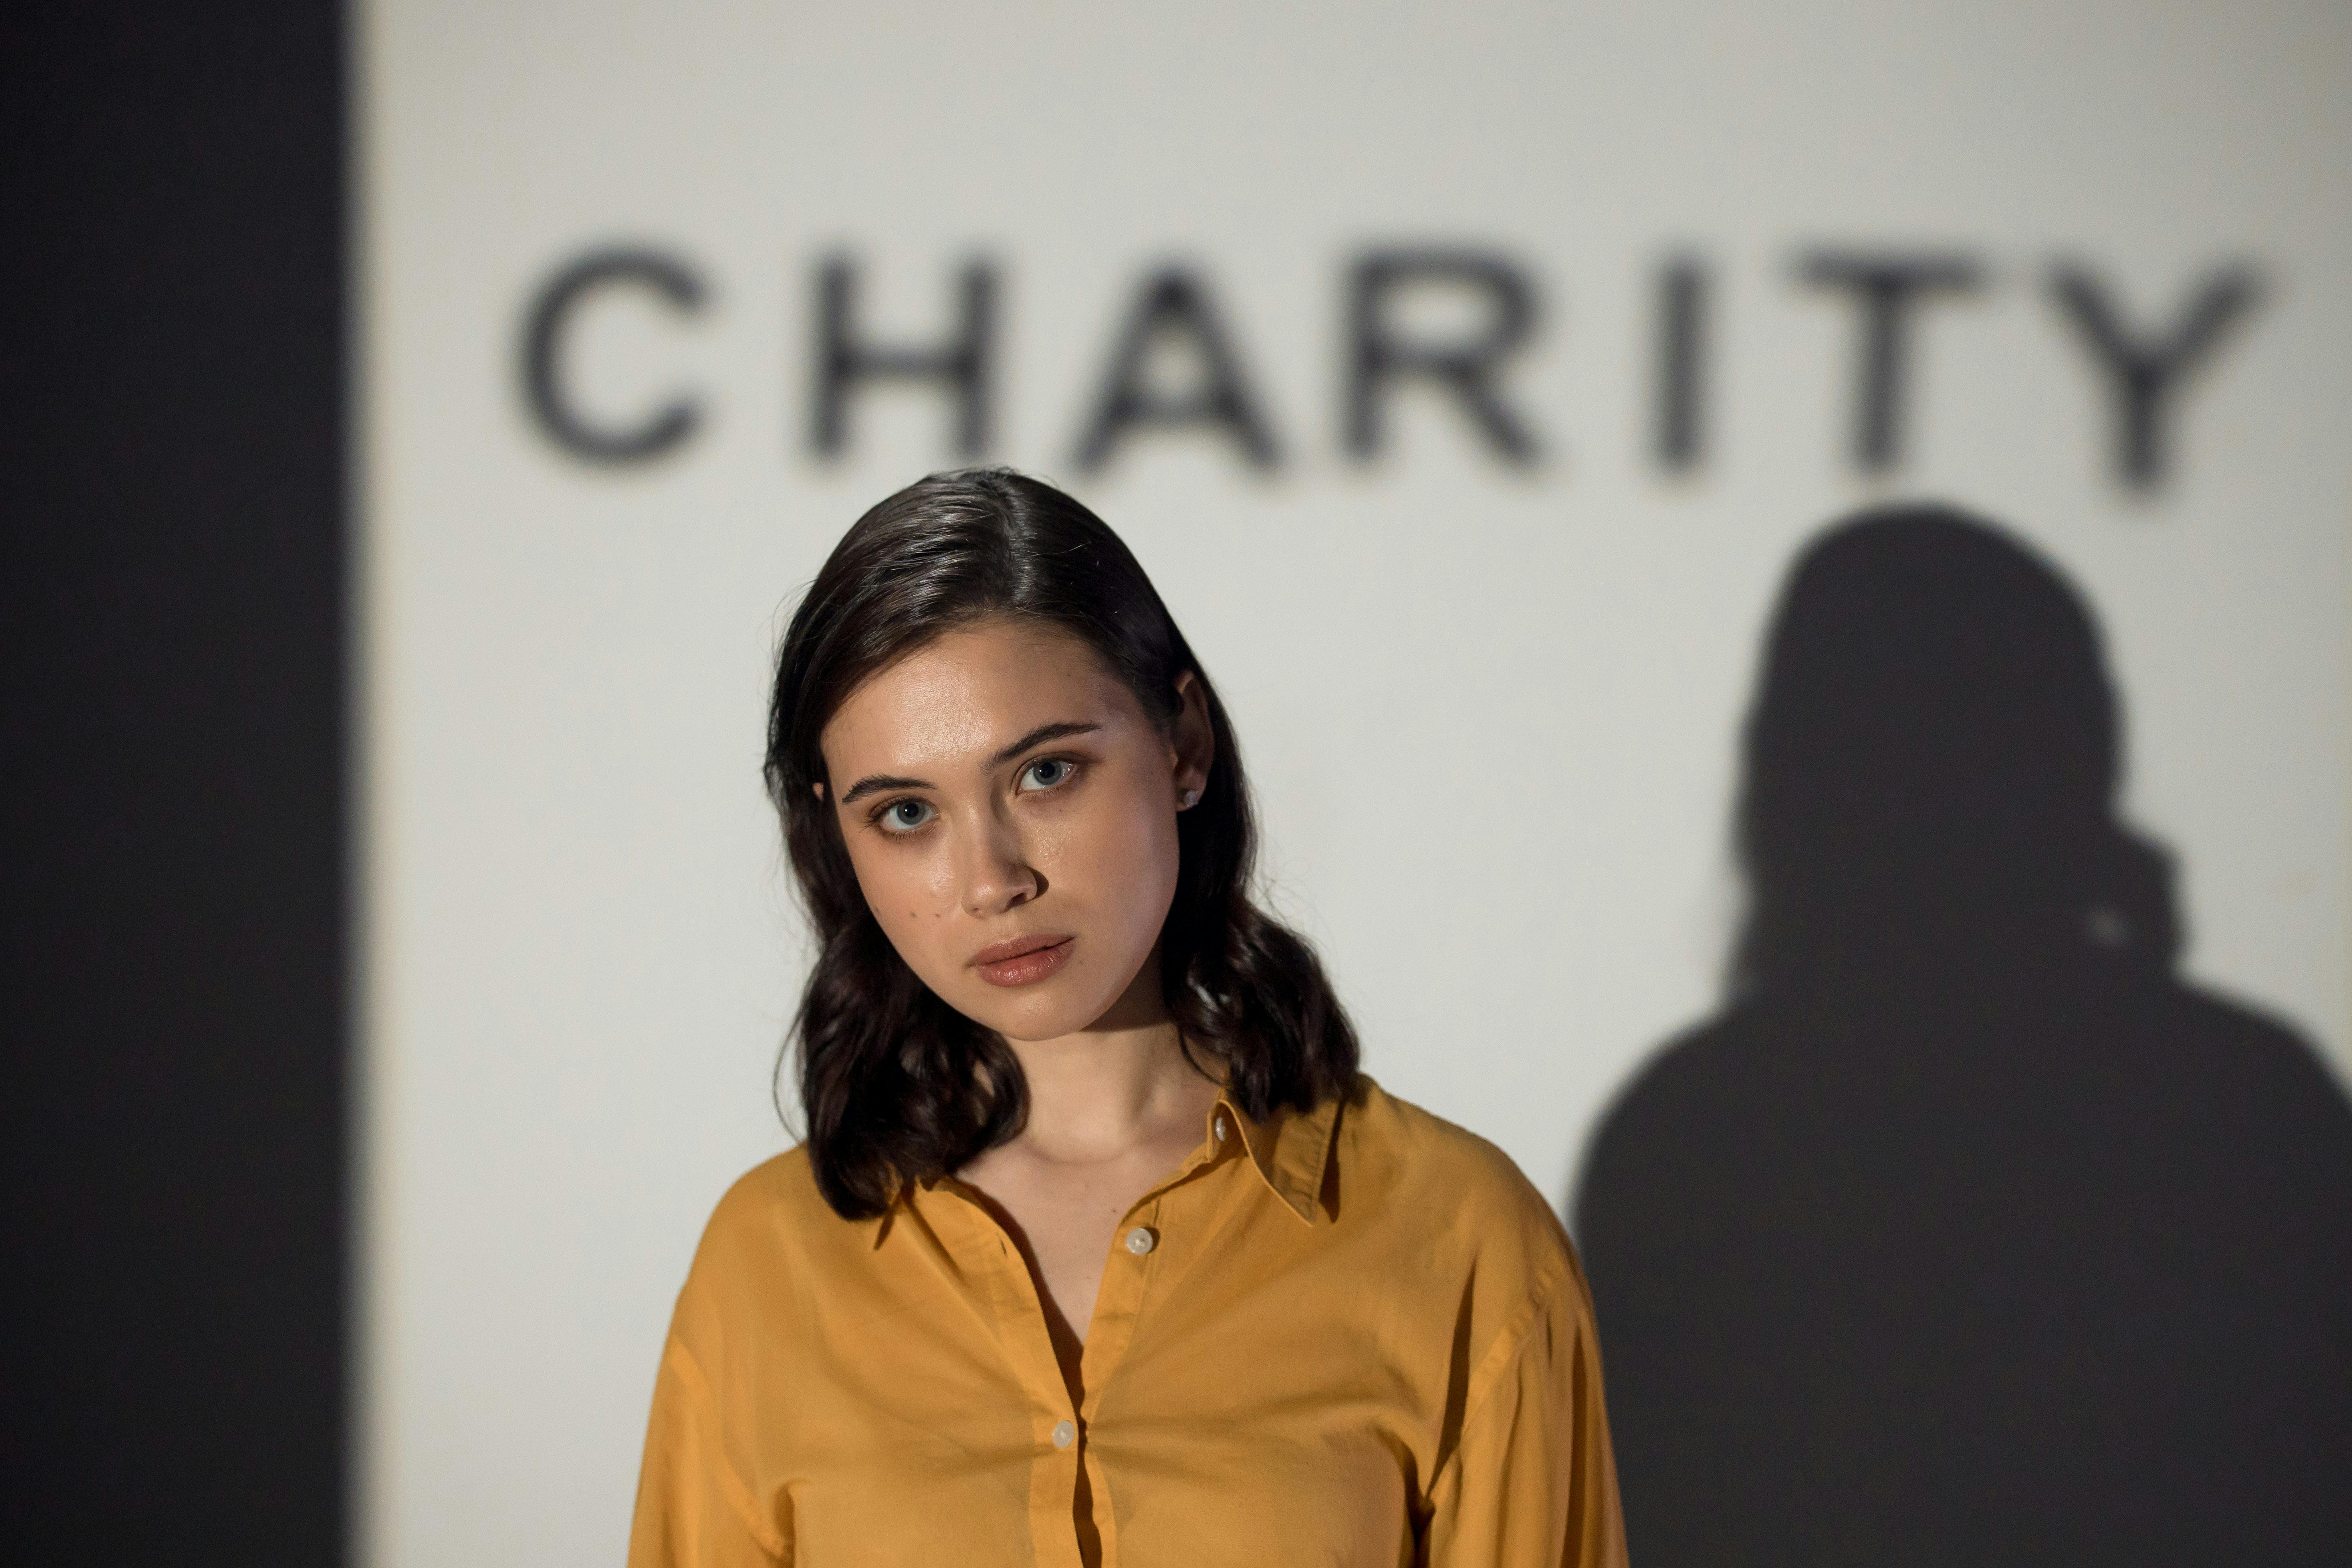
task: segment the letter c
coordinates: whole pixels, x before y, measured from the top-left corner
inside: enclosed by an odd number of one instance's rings
[[[698,425],[700,412],[693,400],[678,396],[635,428],[614,430],[585,420],[569,402],[559,381],[558,362],[562,338],[577,306],[602,287],[626,283],[650,289],[681,314],[699,310],[706,291],[700,279],[682,263],[659,253],[636,248],[593,251],[565,265],[541,288],[529,311],[522,347],[522,375],[526,403],[541,430],[565,451],[588,461],[610,464],[643,462],[677,447]]]

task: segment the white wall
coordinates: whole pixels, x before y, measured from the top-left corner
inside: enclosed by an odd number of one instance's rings
[[[865,505],[952,457],[940,398],[919,390],[865,396],[850,455],[827,464],[806,449],[813,268],[835,247],[864,258],[869,316],[895,338],[939,331],[953,262],[985,249],[1005,273],[1001,458],[1069,483],[1135,546],[1231,704],[1266,815],[1275,904],[1320,942],[1385,1084],[1498,1141],[1555,1197],[1611,1089],[1664,1034],[1706,1011],[1738,894],[1723,852],[1735,734],[1769,595],[1796,543],[1842,508],[1889,495],[1949,496],[2015,522],[2073,572],[2103,617],[2128,709],[2132,812],[2183,857],[2195,973],[2278,1009],[2352,1063],[2352,665],[2346,574],[2352,510],[2352,11],[2330,3],[1496,5],[788,5],[376,0],[362,30],[366,1080],[364,1548],[382,1568],[569,1567],[621,1554],[662,1326],[702,1219],[730,1177],[786,1144],[767,1085],[803,959],[758,775],[770,647],[795,591]],[[1541,289],[1545,327],[1508,384],[1549,451],[1531,472],[1498,464],[1438,398],[1401,397],[1393,449],[1367,467],[1339,448],[1341,269],[1366,243],[1470,243],[1513,257]],[[1137,277],[1171,256],[1197,262],[1214,287],[1289,457],[1265,479],[1213,437],[1138,440],[1097,476],[1076,473],[1071,447]],[[2137,498],[2109,479],[2105,388],[2042,286],[2059,256],[2088,259],[2152,322],[2218,262],[2258,264],[2270,291],[2175,411],[2172,483]],[[582,314],[571,366],[583,404],[614,421],[687,388],[704,426],[671,456],[634,468],[585,466],[537,431],[516,388],[515,347],[530,295],[566,259],[614,239],[675,252],[712,290],[690,317],[615,289]],[[1794,257],[1815,243],[1971,252],[1990,286],[1919,318],[1909,464],[1877,480],[1848,463],[1853,312],[1791,279]],[[1652,268],[1679,246],[1706,256],[1719,281],[1712,450],[1697,478],[1666,477],[1647,456]]]

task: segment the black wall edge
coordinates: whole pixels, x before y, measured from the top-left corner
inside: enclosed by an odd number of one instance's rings
[[[7,1205],[0,1529],[17,1562],[326,1563],[342,1558],[346,1526],[346,1054],[345,16],[331,3],[210,7],[120,0],[16,15],[0,54],[0,184],[6,217],[0,372],[9,692],[5,707],[6,1064],[0,1179]]]

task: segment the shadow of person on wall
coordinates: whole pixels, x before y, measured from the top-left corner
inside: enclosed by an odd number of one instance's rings
[[[1942,508],[1870,512],[1831,530],[1802,553],[1780,604],[1748,729],[1737,834],[1751,897],[1725,1010],[1662,1050],[1622,1093],[1592,1140],[1576,1202],[1576,1230],[1598,1305],[1632,1556],[1643,1568],[1923,1568],[1936,1564],[2352,1564],[2352,1108],[2306,1044],[2278,1024],[2181,982],[2168,857],[2116,820],[2119,718],[2091,614],[2053,567],[1998,530]]]

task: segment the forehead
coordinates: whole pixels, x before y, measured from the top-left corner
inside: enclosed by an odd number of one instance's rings
[[[1034,729],[1055,722],[1114,723],[1142,719],[1139,704],[1080,637],[1051,624],[993,619],[944,634],[874,673],[850,693],[819,737],[828,772],[841,778],[875,771],[903,773],[986,758]]]

